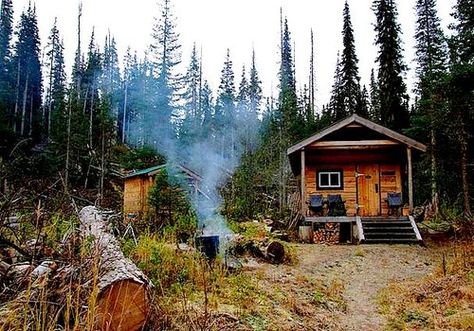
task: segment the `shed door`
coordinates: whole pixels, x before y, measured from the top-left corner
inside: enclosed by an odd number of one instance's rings
[[[379,165],[375,164],[362,164],[358,166],[358,200],[359,210],[358,214],[361,216],[376,216],[380,215],[380,198],[379,169]]]

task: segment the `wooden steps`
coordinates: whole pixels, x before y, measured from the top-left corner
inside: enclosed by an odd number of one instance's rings
[[[394,217],[386,218],[379,217],[375,218],[360,218],[361,226],[360,231],[362,231],[361,242],[366,244],[377,243],[402,244],[421,243],[422,239],[420,235],[413,219],[409,217]]]

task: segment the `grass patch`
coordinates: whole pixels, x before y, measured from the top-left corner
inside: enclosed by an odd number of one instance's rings
[[[378,297],[379,311],[388,318],[388,329],[395,330],[415,329],[420,330],[474,330],[474,308],[472,304],[474,300],[474,283],[471,276],[474,269],[474,244],[468,243],[455,245],[444,253],[434,274],[429,276],[422,280],[398,283],[394,283],[380,292]]]

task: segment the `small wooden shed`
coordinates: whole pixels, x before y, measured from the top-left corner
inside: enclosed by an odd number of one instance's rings
[[[168,169],[168,173],[172,172],[168,168],[173,167],[173,171],[179,174],[181,180],[187,188],[188,192],[195,195],[199,190],[199,183],[203,180],[200,176],[188,168],[182,165],[176,165],[164,164],[137,171],[132,172],[126,175],[124,181],[124,216],[131,219],[142,217],[148,210],[148,194],[155,181],[155,177],[161,170]]]
[[[388,202],[388,194],[396,193],[403,199],[403,203],[413,209],[414,197],[412,161],[412,151],[426,152],[426,146],[412,139],[357,115],[352,115],[289,148],[287,152],[293,173],[300,178],[301,214],[308,220],[323,220],[325,215],[312,215],[311,210],[310,198],[316,196],[322,197],[327,201],[328,196],[340,196],[343,200],[349,221],[355,221],[357,217],[376,217],[381,218],[390,216],[390,210]]]

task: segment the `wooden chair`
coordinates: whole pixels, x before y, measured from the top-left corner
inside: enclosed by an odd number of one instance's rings
[[[400,216],[401,212],[402,202],[402,194],[399,192],[388,192],[387,195],[388,210],[389,216],[391,215]]]

